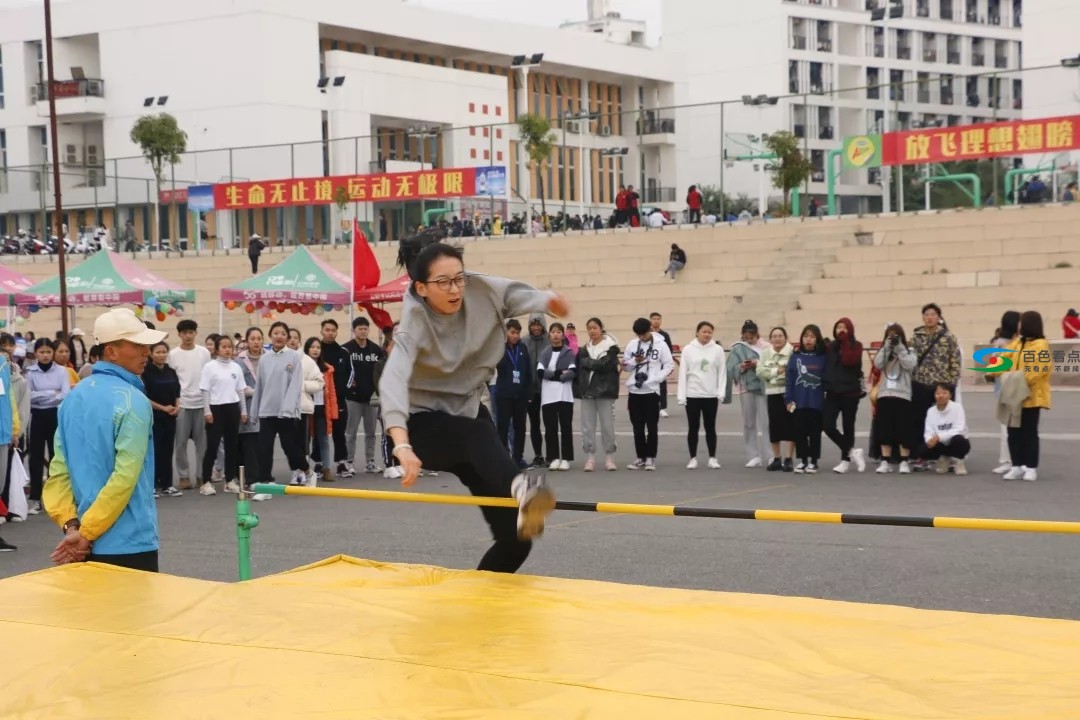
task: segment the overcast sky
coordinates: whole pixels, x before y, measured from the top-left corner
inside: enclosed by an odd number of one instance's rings
[[[476,16],[487,17],[538,25],[558,26],[561,22],[584,20],[587,16],[587,0],[407,0],[413,4]],[[648,40],[650,44],[657,44],[661,29],[661,0],[610,0],[611,10],[620,12],[624,18],[645,20],[648,24]]]

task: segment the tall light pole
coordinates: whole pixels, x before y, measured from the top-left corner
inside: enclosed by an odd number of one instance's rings
[[[51,0],[44,0],[45,39],[46,49],[47,79],[49,107],[50,141],[52,153],[55,208],[55,222],[59,241],[57,248],[59,272],[59,287],[62,331],[66,339],[69,331],[69,323],[67,299],[66,268],[66,247],[63,218],[58,136],[56,108]]]
[[[544,53],[534,53],[530,55],[516,55],[511,58],[510,69],[511,74],[520,71],[521,75],[521,92],[517,99],[517,116],[528,113],[528,100],[529,96],[528,79],[529,70],[540,65],[543,61]],[[519,195],[524,200],[526,216],[530,215],[531,178],[528,173],[524,143],[519,142],[516,160],[518,173],[523,167],[527,171],[519,176],[525,178],[525,182],[519,183]],[[513,120],[517,120],[516,116]]]
[[[882,71],[888,81],[887,85],[888,91],[883,93],[882,102],[883,113],[882,132],[883,136],[888,133],[890,128],[889,115],[889,95],[893,89],[889,65],[889,20],[903,18],[903,4],[893,4],[903,0],[887,0],[887,7],[872,9],[871,14],[871,23],[882,22],[883,32],[883,46]],[[882,165],[881,170],[882,192],[882,211],[886,213],[891,212],[891,197],[890,193],[891,167]]]

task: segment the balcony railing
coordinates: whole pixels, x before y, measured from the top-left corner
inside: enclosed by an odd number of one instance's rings
[[[972,65],[977,66],[985,66],[985,58],[984,54],[980,53],[972,53]]]
[[[96,97],[105,98],[104,79],[81,79],[79,80],[66,80],[54,82],[55,95],[56,99],[60,99],[72,97]],[[33,100],[38,101],[48,101],[47,83],[40,83],[33,87]]]
[[[937,51],[934,49],[925,49],[924,52],[924,61],[929,62],[937,62]]]
[[[897,55],[898,59],[907,60],[911,59],[911,47],[897,47]]]
[[[1008,65],[1008,58],[1004,56],[995,56],[995,67],[1000,68],[1006,68]]]
[[[833,46],[831,39],[823,39],[818,41],[817,46],[817,50],[821,52],[832,52]]]
[[[949,51],[947,54],[947,64],[960,64],[960,52]]]
[[[872,80],[868,80],[869,87],[867,87],[866,94],[867,99],[880,99],[881,95],[880,91],[880,87],[875,83],[879,82],[876,79]]]
[[[820,139],[830,140],[834,138],[834,128],[830,125],[823,125],[820,129],[818,134]]]
[[[638,134],[646,135],[675,133],[675,120],[672,118],[657,118],[647,119],[637,121]]]

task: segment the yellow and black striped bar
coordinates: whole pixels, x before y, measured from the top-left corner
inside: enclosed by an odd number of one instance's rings
[[[989,531],[1065,534],[1080,534],[1080,522],[1011,519],[899,516],[807,511],[756,509],[732,509],[604,502],[557,501],[555,509],[567,511],[652,516],[692,517],[804,523],[865,525]],[[354,499],[377,501],[476,506],[518,507],[514,499],[411,492],[256,484],[252,492],[276,495]]]

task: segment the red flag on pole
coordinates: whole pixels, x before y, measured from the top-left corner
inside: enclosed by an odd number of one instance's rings
[[[394,321],[390,314],[384,310],[375,306],[370,303],[361,303],[361,307],[365,309],[377,327],[381,330],[386,331],[393,327]]]
[[[355,301],[355,291],[375,287],[379,284],[381,273],[379,266],[371,247],[356,218],[353,218],[352,266],[353,292],[353,297]]]

